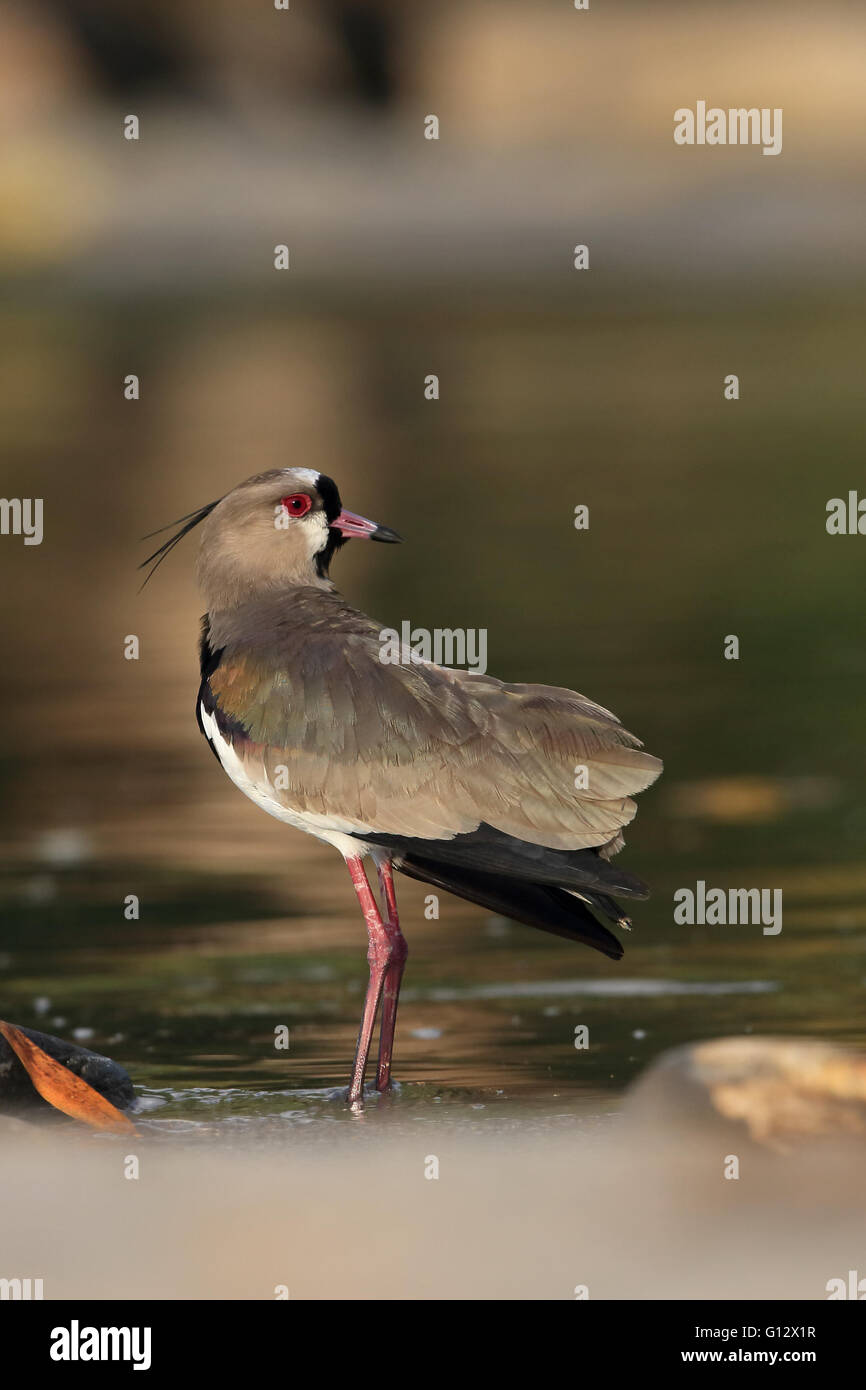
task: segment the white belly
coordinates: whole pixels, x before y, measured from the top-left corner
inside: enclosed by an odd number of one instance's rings
[[[234,784],[254,803],[277,819],[336,847],[345,858],[371,853],[371,847],[352,835],[351,831],[363,832],[367,827],[336,818],[291,809],[278,799],[262,765],[260,776],[256,776],[254,770],[243,763],[228,740],[220,733],[215,717],[209,715],[201,703],[200,718],[207,737],[216,751],[222,766]]]

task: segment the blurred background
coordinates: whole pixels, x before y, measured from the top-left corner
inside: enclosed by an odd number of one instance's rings
[[[333,568],[340,589],[386,625],[487,628],[493,674],[571,686],[612,708],[667,764],[662,782],[644,796],[622,862],[654,885],[619,965],[443,897],[439,922],[424,920],[421,886],[402,886],[403,921],[411,949],[396,1049],[398,1079],[484,1097],[578,1106],[609,1104],[652,1056],[675,1042],[748,1031],[863,1041],[865,931],[862,538],[827,536],[825,506],[862,481],[865,272],[863,12],[852,4],[600,5],[583,14],[567,3],[302,3],[285,12],[218,1],[135,4],[106,0],[0,5],[0,253],[4,346],[0,388],[5,496],[45,498],[44,544],[0,539],[4,703],[0,1016],[105,1050],[174,1115],[306,1113],[307,1093],[346,1080],[366,978],[364,930],[339,856],[262,815],[223,776],[198,734],[194,537],[140,590],[141,537],[264,469],[295,463],[332,474],[347,506],[400,530],[408,544],[392,551],[348,546]],[[784,109],[784,152],[674,146],[673,111],[697,102]],[[671,894],[701,878],[712,886],[783,888],[785,928],[675,926]],[[274,1052],[274,1026],[291,1026],[291,1052]],[[590,246],[590,271],[573,271],[574,244]],[[722,398],[726,374],[739,374],[741,400]],[[727,634],[740,636],[740,661],[722,659]],[[590,1025],[591,1049],[574,1050],[575,1025]],[[590,506],[590,530],[574,531],[576,504]],[[291,270],[274,271],[278,243],[290,246]],[[127,374],[140,376],[140,400],[123,399]],[[140,140],[122,138],[127,114],[139,116]],[[423,138],[427,114],[440,118],[439,142]],[[126,635],[140,638],[140,660],[124,660]],[[440,400],[424,399],[429,373],[440,376]],[[123,917],[128,894],[140,897],[140,920]]]

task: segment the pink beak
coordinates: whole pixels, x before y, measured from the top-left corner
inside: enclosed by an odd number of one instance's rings
[[[391,543],[401,542],[402,538],[395,531],[362,517],[343,508],[337,517],[331,524],[332,529],[336,530],[345,538],[356,538]]]

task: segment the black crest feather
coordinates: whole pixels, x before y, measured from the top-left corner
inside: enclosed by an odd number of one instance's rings
[[[203,507],[180,518],[146,535],[141,539],[148,539],[177,525],[181,528],[140,564],[139,569],[151,566],[141,586],[142,590],[162,562],[179,542],[197,525],[209,515],[222,499],[219,498]]]

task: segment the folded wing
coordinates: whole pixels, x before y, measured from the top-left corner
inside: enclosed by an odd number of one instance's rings
[[[482,825],[532,844],[565,851],[618,845],[620,833],[636,812],[633,796],[654,781],[662,767],[610,712],[575,692],[550,686],[506,684],[489,676],[414,662],[401,665],[382,663],[378,625],[335,599],[339,610],[328,611],[328,621],[314,621],[309,613],[274,616],[258,642],[228,640],[211,658],[201,694],[253,781],[291,810],[323,817],[347,830],[442,841],[475,831]]]

